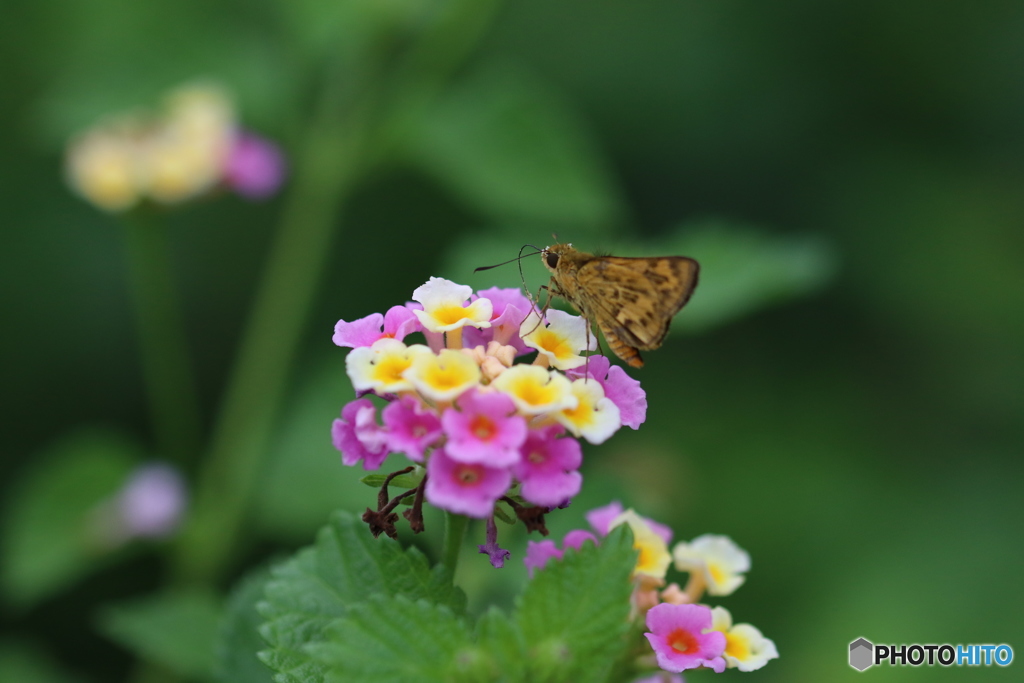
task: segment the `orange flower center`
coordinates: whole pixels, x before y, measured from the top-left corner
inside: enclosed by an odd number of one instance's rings
[[[693,654],[699,651],[699,645],[694,635],[685,629],[681,628],[677,628],[668,635],[666,641],[669,646],[676,651],[682,654]]]
[[[478,439],[486,441],[492,438],[497,432],[497,426],[487,417],[483,415],[478,415],[471,420],[470,430]]]
[[[533,451],[528,455],[528,459],[531,463],[538,464],[543,464],[546,460],[545,454],[538,451]]]
[[[459,484],[465,486],[471,486],[475,484],[481,479],[482,471],[482,466],[478,465],[469,465],[463,464],[458,466],[455,472],[456,478]]]

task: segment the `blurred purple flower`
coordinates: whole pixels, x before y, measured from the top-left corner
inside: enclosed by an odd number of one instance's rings
[[[238,130],[235,135],[231,147],[225,160],[224,176],[227,184],[239,194],[249,199],[263,199],[275,193],[282,183],[285,175],[286,165],[280,149],[272,142],[250,132]]]
[[[149,463],[136,469],[117,496],[116,503],[120,524],[126,537],[163,538],[174,532],[182,517],[187,501],[187,493],[184,481],[178,471],[169,465],[161,463]]]

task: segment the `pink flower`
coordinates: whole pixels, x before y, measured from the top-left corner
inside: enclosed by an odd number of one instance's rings
[[[563,550],[570,548],[576,550],[580,550],[585,542],[591,542],[597,545],[598,541],[597,537],[585,530],[572,530],[566,534],[563,540]]]
[[[426,498],[432,505],[449,511],[478,518],[486,518],[492,514],[494,504],[507,490],[511,483],[511,475],[507,469],[490,467],[477,463],[472,464],[459,462],[450,458],[443,449],[437,449],[430,457],[427,464],[427,481],[425,489]]]
[[[608,534],[611,522],[625,511],[619,501],[614,501],[608,505],[586,512],[585,517],[591,526],[599,535],[604,536]],[[673,531],[667,526],[648,518],[643,518],[644,522],[659,536],[663,539],[666,545],[670,544],[673,536]]]
[[[539,541],[528,541],[524,563],[528,570],[529,577],[533,578],[535,571],[543,568],[552,558],[561,559],[563,555],[563,551],[559,550],[554,540],[546,540]]]
[[[684,678],[678,674],[665,672],[662,672],[633,681],[633,683],[685,683]]]
[[[364,470],[378,469],[387,455],[387,435],[376,423],[376,409],[370,400],[365,398],[352,401],[343,408],[340,419],[333,420],[332,429],[332,438],[335,448],[341,452],[343,464],[353,466],[362,460]]]
[[[383,315],[376,313],[351,322],[340,320],[336,323],[333,341],[337,346],[351,348],[368,347],[381,338],[394,338],[401,341],[409,334],[423,330],[412,309],[406,306],[393,306]]]
[[[238,131],[235,135],[225,160],[224,175],[227,184],[239,194],[249,199],[262,199],[274,194],[283,181],[285,173],[285,164],[283,156],[277,145],[262,137],[249,132]]]
[[[576,495],[581,487],[582,478],[578,470],[582,460],[581,446],[577,440],[572,438],[558,438],[565,431],[559,424],[536,430],[530,430],[520,450],[521,460],[513,469],[513,474],[522,483],[521,496],[535,505],[557,506]]]
[[[532,309],[529,299],[517,288],[493,288],[479,291],[476,296],[488,299],[492,302],[491,328],[475,329],[465,328],[464,333],[464,345],[470,348],[480,345],[486,346],[489,341],[497,341],[503,345],[511,345],[516,349],[517,355],[533,351],[524,344],[519,336],[519,327]]]
[[[558,548],[556,543],[552,540],[528,541],[526,556],[524,561],[531,579],[535,570],[542,569],[552,558],[560,560],[564,556],[564,552],[569,549],[578,550],[588,541],[597,544],[598,540],[594,535],[584,530],[572,530],[563,537],[562,549]]]
[[[483,393],[474,390],[459,396],[457,403],[458,411],[450,409],[443,412],[441,421],[448,439],[446,450],[449,457],[462,463],[484,463],[493,467],[506,467],[514,464],[520,460],[520,448],[527,436],[527,426],[524,417],[515,415],[516,407],[507,395],[499,393]]]
[[[674,604],[662,603],[651,608],[646,614],[646,626],[652,632],[644,634],[654,649],[658,664],[664,670],[677,673],[689,669],[708,666],[720,673],[725,667],[725,661],[722,655],[726,646],[726,636],[719,631],[710,630],[712,625],[712,612],[708,606],[693,604]]]
[[[437,441],[442,433],[441,422],[433,412],[424,406],[412,396],[404,396],[398,400],[391,403],[382,410],[382,418],[387,431],[387,446],[390,451],[403,453],[416,462],[422,462],[425,449]]]
[[[607,356],[593,355],[588,358],[587,365],[569,370],[565,374],[572,379],[582,378],[589,375],[600,383],[604,390],[605,397],[612,401],[619,409],[621,423],[635,430],[645,421],[647,408],[646,392],[641,388],[639,381],[632,378],[618,365],[611,365]]]

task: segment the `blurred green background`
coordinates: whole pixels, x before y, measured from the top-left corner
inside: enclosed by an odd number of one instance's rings
[[[582,524],[582,511],[616,498],[673,527],[681,540],[707,532],[728,534],[753,555],[753,570],[741,591],[719,602],[776,641],[782,657],[751,676],[766,682],[853,680],[846,648],[857,636],[884,643],[1008,643],[1024,653],[1022,446],[1024,427],[1024,4],[1018,2],[703,2],[656,0],[646,3],[520,0],[506,5],[408,149],[365,179],[339,215],[328,274],[318,292],[248,530],[254,538],[232,575],[309,542],[332,508],[364,509],[375,495],[339,464],[327,438],[329,423],[352,394],[344,374],[344,353],[330,342],[332,326],[404,301],[430,275],[441,274],[478,288],[518,282],[514,267],[473,275],[471,268],[511,258],[522,243],[549,244],[552,230],[581,249],[629,254],[687,253],[703,260],[702,284],[669,341],[637,373],[651,401],[647,424],[586,451],[584,494],[550,522],[555,535]],[[3,440],[0,487],[6,508],[55,442],[82,429],[102,427],[124,433],[144,450],[153,448],[118,225],[69,193],[62,181],[62,147],[68,136],[110,110],[151,103],[160,91],[196,76],[218,77],[237,94],[242,120],[293,149],[297,118],[315,70],[288,41],[328,44],[331,3],[305,0],[288,12],[275,2],[71,0],[59,3],[8,2],[0,31],[0,260]],[[282,204],[220,197],[170,215],[174,256],[207,422],[211,424]],[[0,624],[0,664],[28,681],[120,681],[131,668],[130,656],[94,629],[100,605],[153,591],[160,581],[160,563],[150,548],[136,548],[116,562],[101,563],[30,606],[9,605]],[[505,534],[514,554],[511,569],[494,572],[482,558],[466,558],[460,572],[476,609],[492,598],[507,604],[525,576],[518,562],[526,542],[520,527]],[[882,668],[865,674],[884,681],[1018,680],[1020,661],[1005,670]],[[429,517],[425,546],[435,552],[441,525]],[[532,288],[546,281],[536,262],[526,270]]]

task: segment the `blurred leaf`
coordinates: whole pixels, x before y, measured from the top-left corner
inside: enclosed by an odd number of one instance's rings
[[[342,466],[338,452],[332,445],[330,431],[332,420],[338,417],[342,406],[352,398],[350,385],[344,371],[344,353],[337,353],[316,368],[301,385],[281,423],[280,432],[273,443],[263,479],[258,489],[255,507],[256,521],[263,533],[285,540],[305,540],[327,520],[331,512],[341,507],[358,510],[375,503],[375,499],[358,480],[357,469]]]
[[[586,544],[578,551],[568,552],[561,561],[551,562],[530,581],[518,604],[515,621],[525,638],[527,649],[534,654],[531,660],[532,680],[571,680],[576,683],[604,681],[628,644],[623,637],[629,625],[631,583],[629,579],[636,561],[631,532],[623,524],[602,540],[600,546]]]
[[[219,21],[218,13],[232,11],[215,5],[154,0],[142,3],[127,3],[120,0],[70,0],[62,4],[57,27],[61,35],[60,60],[55,66],[56,74],[34,106],[32,123],[44,146],[60,148],[70,136],[109,115],[158,107],[164,94],[171,88],[196,80],[212,80],[223,84],[235,97],[241,122],[262,127],[277,125],[294,104],[296,81],[275,40],[269,40],[266,31],[242,21]],[[188,40],[153,39],[155,36],[188,35]]]
[[[556,94],[536,80],[514,69],[491,65],[451,90],[427,115],[412,135],[410,152],[414,160],[483,213],[500,220],[520,220],[571,225],[581,230],[604,228],[620,216],[623,207],[601,151],[586,131],[586,127]]]
[[[316,545],[299,551],[292,559],[272,569],[272,578],[265,586],[266,601],[258,608],[266,621],[260,632],[271,648],[260,653],[260,659],[280,674],[274,678],[281,683],[323,681],[324,666],[314,661],[304,649],[307,644],[323,641],[325,628],[332,620],[346,615],[351,607],[367,599],[369,595],[388,596],[403,595],[414,601],[422,598],[451,607],[458,615],[464,611],[465,597],[461,590],[452,586],[450,574],[441,566],[430,568],[424,556],[413,547],[403,551],[399,542],[386,538],[374,539],[364,523],[347,512],[339,512],[332,516],[331,524],[320,530]]]
[[[464,652],[470,649],[469,631],[464,622],[453,614],[448,607],[424,601],[414,602],[402,595],[388,597],[375,595],[366,602],[352,607],[346,616],[328,628],[326,641],[312,645],[309,650],[313,657],[324,664],[329,672],[325,679],[329,683],[403,683],[410,681],[429,683],[443,683],[481,679],[473,677],[473,660]]]
[[[30,643],[6,640],[0,643],[0,681],[15,683],[77,683],[80,679],[60,670],[55,664],[53,657],[42,652]]]
[[[98,615],[97,626],[102,633],[145,660],[157,663],[183,676],[211,680],[213,675],[218,628],[223,610],[219,600],[211,593],[194,591],[166,593],[103,607]]]
[[[397,476],[392,479],[389,486],[394,486],[398,488],[413,488],[419,485],[425,475],[425,471],[422,468],[411,473]],[[359,481],[368,486],[379,489],[384,483],[388,475],[380,474],[366,475]]]
[[[133,467],[144,459],[140,449],[119,434],[95,432],[71,435],[33,458],[33,462],[16,486],[4,515],[2,583],[8,601],[27,606],[62,588],[95,568],[108,557],[112,549],[103,534],[102,519],[98,512],[98,505],[120,489]]]
[[[701,331],[735,320],[757,309],[806,295],[827,285],[836,270],[836,261],[833,251],[823,239],[816,237],[774,235],[754,228],[721,222],[706,223],[680,226],[662,246],[645,254],[631,253],[634,249],[627,247],[622,255],[680,254],[696,258],[700,264],[699,285],[690,302],[679,316],[678,330]]]
[[[263,598],[264,585],[270,577],[270,568],[263,567],[249,573],[235,587],[228,600],[220,627],[216,650],[216,680],[225,683],[272,683],[272,671],[258,659],[257,653],[266,647],[266,643],[258,632],[263,620],[255,607]]]

